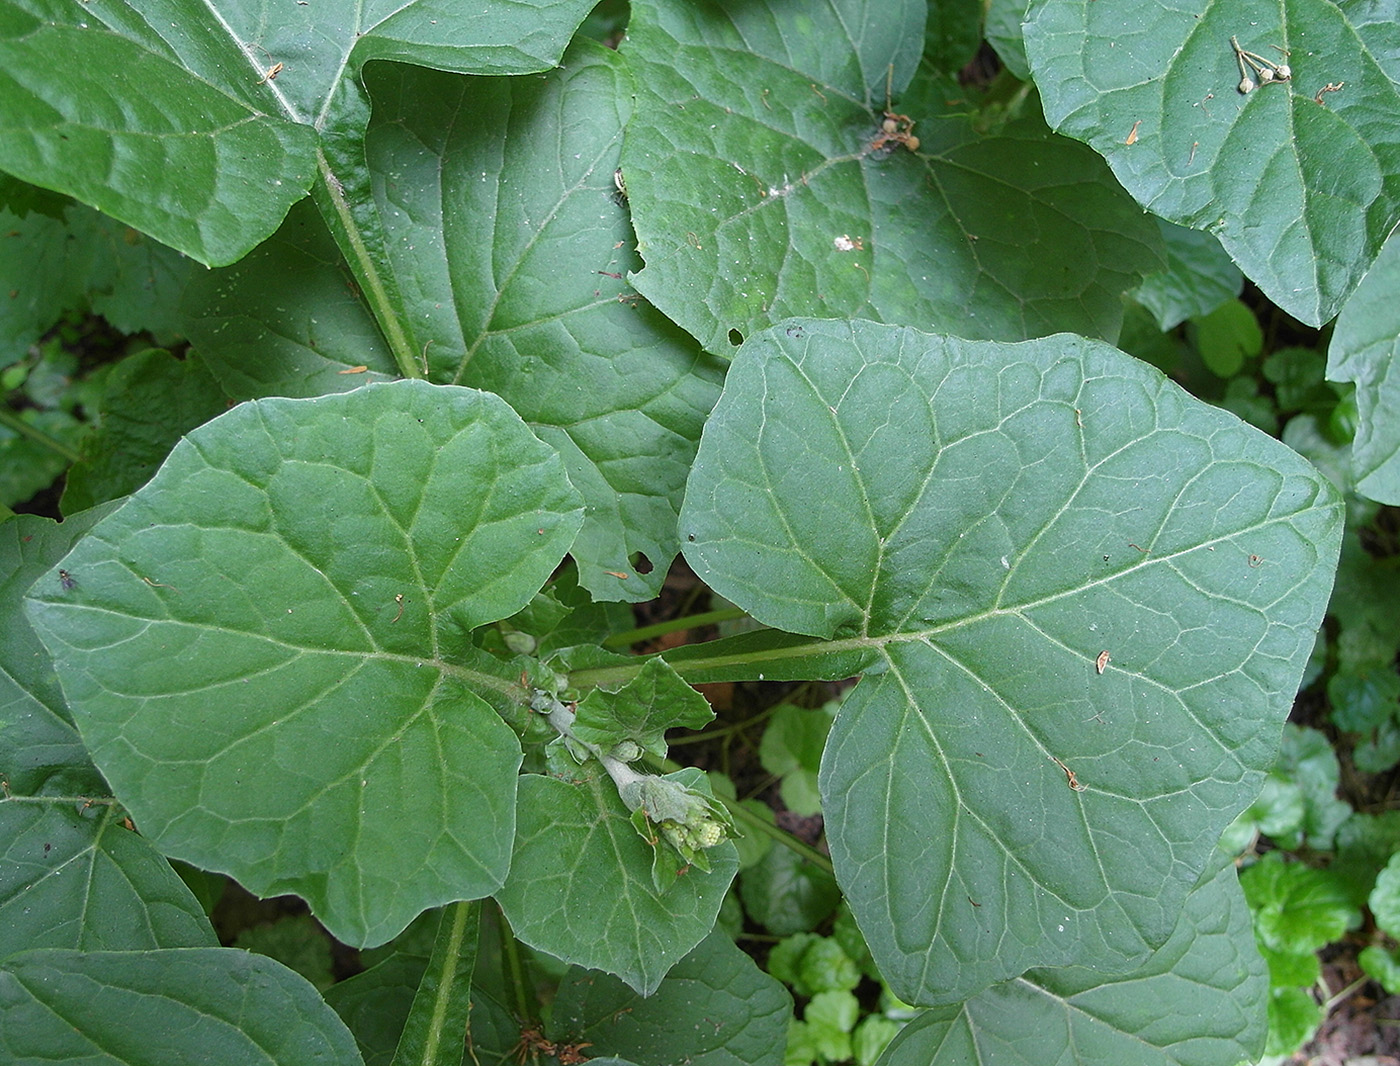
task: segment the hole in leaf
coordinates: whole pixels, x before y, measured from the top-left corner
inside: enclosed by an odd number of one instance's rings
[[[728,333],[728,338],[731,344],[735,346],[738,346],[742,344],[744,339],[742,333],[737,329],[730,329]]]
[[[629,561],[633,569],[640,575],[645,575],[651,573],[654,568],[653,564],[643,552],[635,552],[629,557]]]

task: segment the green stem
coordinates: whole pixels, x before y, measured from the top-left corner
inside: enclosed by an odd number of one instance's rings
[[[71,462],[78,462],[81,457],[79,452],[22,419],[6,407],[0,405],[0,424],[48,448]]]
[[[317,169],[351,252],[349,264],[359,283],[361,291],[385,337],[400,373],[406,378],[424,379],[425,372],[406,333],[346,197],[342,183],[332,170],[322,151],[317,149]]]
[[[624,648],[675,632],[688,630],[745,617],[746,613],[738,608],[726,608],[678,618],[612,635],[603,641],[603,646],[612,649]]]
[[[430,961],[417,990],[409,1015],[392,1060],[392,1066],[460,1066],[464,1051],[470,1042],[471,983],[477,955],[480,909],[479,901],[466,901],[449,905],[443,910]]]
[[[817,849],[796,838],[790,833],[769,822],[736,801],[723,797],[718,797],[736,821],[770,838],[775,842],[789,849],[834,877],[834,869],[831,859]]]

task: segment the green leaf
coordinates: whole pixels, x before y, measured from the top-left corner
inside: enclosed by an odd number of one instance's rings
[[[808,709],[785,704],[779,707],[766,725],[759,747],[759,758],[765,770],[781,778],[780,789],[784,804],[798,815],[809,816],[820,813],[820,798],[817,780],[821,756],[838,704],[833,703],[824,708]]]
[[[226,398],[203,362],[195,354],[179,361],[162,349],[148,349],[121,360],[110,371],[105,382],[97,429],[83,440],[82,458],[67,471],[62,501],[65,512],[70,514],[131,493],[147,481],[181,435],[227,410]]]
[[[757,863],[745,870],[740,880],[740,897],[749,916],[773,934],[783,936],[814,929],[834,910],[840,898],[840,891],[830,873],[817,867],[786,847],[774,847]]]
[[[929,6],[925,37],[924,60],[938,70],[950,74],[955,74],[975,57],[981,41],[983,0],[945,0]],[[876,22],[885,21],[883,8]]]
[[[1263,375],[1273,386],[1279,408],[1286,411],[1298,410],[1323,398],[1336,402],[1335,393],[1323,384],[1324,362],[1314,348],[1288,347],[1274,350],[1264,360],[1261,367]]]
[[[847,991],[827,991],[816,994],[804,1009],[804,1020],[820,1054],[830,1061],[842,1061],[850,1058],[852,1051],[850,1034],[859,1016],[859,1002],[853,994]]]
[[[1286,722],[1275,771],[1299,787],[1303,801],[1302,821],[1289,832],[1270,833],[1277,841],[1293,849],[1307,847],[1316,850],[1331,850],[1336,831],[1352,813],[1351,805],[1338,798],[1341,773],[1336,751],[1328,737],[1315,729]]]
[[[1400,939],[1400,900],[1400,853],[1393,855],[1385,868],[1378,874],[1375,885],[1368,899],[1368,905],[1380,929],[1392,938]]]
[[[37,579],[67,553],[113,507],[107,506],[76,515],[61,524],[37,516],[19,515],[0,522],[0,614],[7,622],[0,630],[0,773],[11,796],[55,795],[102,797],[109,791],[90,761],[54,673],[52,659],[22,612],[22,598]]]
[[[134,231],[81,206],[65,201],[56,216],[33,212],[21,217],[0,209],[0,231],[4,236],[5,255],[0,256],[0,306],[0,367],[22,358],[26,349],[59,320],[62,313],[88,304],[123,332],[175,329],[174,306],[191,265],[171,250],[144,239]]]
[[[171,867],[148,843],[122,825],[122,815],[108,802],[53,796],[41,802],[0,801],[0,839],[6,842],[0,855],[0,959],[31,948],[70,948],[88,951],[141,951],[159,948],[214,947],[218,942],[197,900]]]
[[[1400,994],[1400,956],[1377,945],[1369,945],[1358,954],[1358,962],[1365,973],[1375,979],[1391,995]]]
[[[1327,683],[1327,694],[1332,707],[1330,718],[1339,729],[1355,732],[1366,732],[1378,728],[1393,718],[1400,709],[1400,676],[1390,662],[1369,664],[1348,669],[1339,669]]]
[[[823,937],[813,942],[802,954],[799,965],[799,978],[806,995],[837,991],[848,992],[853,991],[859,983],[861,975],[859,969],[835,939]]]
[[[1025,16],[1028,0],[986,0],[986,12],[985,37],[1009,72],[1020,81],[1028,81],[1030,74],[1021,29]]]
[[[7,117],[0,149],[0,168],[28,181],[69,194],[212,266],[234,262],[276,229],[290,206],[303,197],[326,158],[318,153],[318,134],[329,128],[341,139],[363,131],[343,128],[366,110],[359,104],[359,70],[368,59],[398,59],[494,75],[550,68],[591,4],[584,0],[501,0],[464,9],[424,0],[373,11],[344,2],[318,7],[288,5],[271,14],[258,5],[226,0],[207,6],[180,0],[91,8],[44,0],[10,0],[0,36],[0,99]]]
[[[382,64],[367,76],[375,111],[366,138],[365,194],[383,277],[400,294],[396,314],[408,331],[414,359],[432,380],[486,389],[505,397],[541,438],[558,448],[588,505],[583,529],[572,550],[584,585],[597,600],[645,600],[656,594],[678,548],[674,520],[701,428],[718,392],[723,366],[633,293],[624,276],[638,265],[628,215],[614,183],[623,127],[631,106],[631,81],[617,53],[580,41],[557,72],[529,79],[472,78]],[[198,316],[190,331],[224,385],[236,397],[340,391],[364,379],[345,374],[356,365],[391,374],[394,364],[366,309],[350,292],[335,249],[318,220],[292,214],[273,246],[203,280],[186,305]]]
[[[1321,977],[1321,965],[1317,953],[1312,951],[1302,952],[1277,951],[1265,945],[1257,945],[1268,967],[1271,986],[1275,988],[1290,985],[1305,988],[1311,987]]]
[[[261,954],[273,959],[299,974],[319,990],[323,992],[333,984],[331,942],[325,933],[308,914],[285,915],[272,923],[250,927],[240,932],[231,946]]]
[[[1027,54],[1051,127],[1098,150],[1137,202],[1168,221],[1214,233],[1240,268],[1280,307],[1314,327],[1332,318],[1355,288],[1400,215],[1400,68],[1390,40],[1394,12],[1353,5],[1347,10],[1325,0],[1294,0],[1286,5],[1255,0],[1229,5],[1130,0],[1071,3],[1031,0],[1023,30]],[[1239,94],[1240,66],[1230,42],[1233,34],[1244,49],[1292,66],[1292,78]],[[1344,90],[1312,96],[1324,85],[1339,83]]]
[[[1296,987],[1271,988],[1268,1009],[1268,1035],[1264,1050],[1266,1054],[1273,1056],[1290,1056],[1315,1033],[1323,1017],[1323,1012],[1308,990]]]
[[[1161,330],[1170,330],[1188,318],[1205,315],[1240,294],[1243,278],[1215,237],[1208,233],[1175,225],[1158,219],[1166,252],[1167,270],[1146,275],[1135,294],[1136,298],[1154,314]]]
[[[737,868],[737,856],[730,842],[709,850],[710,872],[684,867],[662,892],[652,882],[653,850],[668,847],[663,841],[649,846],[637,833],[612,781],[583,767],[576,782],[530,774],[520,778],[515,851],[508,879],[495,895],[515,935],[527,944],[573,964],[611,972],[644,996],[656,991],[667,971],[710,932],[726,890]],[[689,787],[705,789],[703,772],[684,770]]]
[[[1184,394],[1155,371],[1095,341],[1063,336],[1015,345],[963,341],[870,324],[801,321],[759,335],[737,354],[698,455],[680,522],[688,561],[702,580],[766,624],[831,638],[833,647],[877,650],[885,665],[847,696],[827,744],[821,777],[827,828],[835,869],[880,967],[901,1000],[926,1003],[957,1000],[1029,966],[1078,962],[1108,971],[1131,967],[1171,933],[1182,900],[1226,825],[1257,793],[1321,619],[1342,526],[1337,495],[1297,453]]]
[[[308,397],[351,390],[369,382],[389,380],[397,376],[393,360],[373,318],[358,297],[332,238],[310,202],[295,206],[274,235],[232,267],[197,273],[187,290],[181,307],[184,330],[208,368],[228,395],[238,400],[278,396]]]
[[[1257,357],[1262,349],[1263,335],[1253,312],[1239,300],[1230,300],[1194,321],[1194,340],[1203,362],[1217,377],[1228,378],[1239,373],[1247,360]]]
[[[672,969],[652,996],[644,997],[612,977],[574,969],[564,978],[554,1004],[549,1038],[559,1043],[591,1044],[589,1057],[612,1054],[644,1066],[671,1066],[674,1062],[701,1066],[777,1066],[782,1061],[781,1050],[792,1008],[791,998],[778,982],[764,973],[722,933],[712,933]]]
[[[430,1063],[445,1066],[460,1066],[465,1048],[463,1033],[468,1031],[472,1002],[472,977],[477,961],[481,909],[479,903],[456,903],[443,910],[431,957],[415,997],[393,1059],[394,1066],[411,1066]]]
[[[891,13],[875,2],[793,9],[767,1],[733,7],[710,0],[682,4],[637,0],[624,53],[634,70],[639,97],[621,158],[645,269],[633,279],[639,291],[714,352],[726,352],[743,338],[790,315],[859,316],[973,336],[1015,339],[1067,329],[1112,338],[1122,319],[1122,293],[1161,264],[1157,228],[1124,199],[1089,152],[1050,134],[1038,117],[1025,117],[988,137],[950,101],[964,92],[925,65],[911,83],[897,52],[879,53],[878,47],[922,38],[924,5],[906,5]],[[881,142],[886,75],[893,60],[896,107],[913,121],[919,149],[912,152],[904,119],[891,119],[903,141]],[[840,22],[846,6],[882,25],[887,36],[813,47],[853,36]]]
[[[1400,355],[1400,309],[1394,295],[1400,280],[1400,239],[1388,240],[1366,276],[1342,309],[1328,348],[1326,375],[1330,381],[1355,382],[1358,425],[1352,444],[1352,463],[1358,492],[1383,503],[1400,504],[1400,421],[1394,413],[1400,406],[1400,382],[1392,371]]]
[[[1282,852],[1270,852],[1240,874],[1241,884],[1254,915],[1255,928],[1261,942],[1276,951],[1295,952],[1314,951],[1340,938],[1349,929],[1358,926],[1361,916],[1348,898],[1343,881],[1327,871],[1310,868],[1302,863],[1286,861]]]
[[[608,752],[626,739],[659,758],[665,758],[668,748],[665,739],[665,731],[672,728],[700,729],[714,717],[714,712],[703,696],[684,682],[664,660],[654,658],[647,661],[631,680],[615,692],[596,689],[578,703],[572,728],[575,736]]]
[[[9,958],[0,969],[0,1054],[9,1062],[66,1061],[116,1065],[140,1062],[144,1066],[181,1066],[193,1062],[231,1062],[285,1066],[331,1062],[348,1065],[362,1062],[349,1032],[307,981],[269,958],[225,947],[137,951],[33,951]]]
[[[1042,1066],[1046,1063],[1132,1063],[1136,1066],[1226,1066],[1258,1060],[1265,1039],[1264,1007],[1269,981],[1251,939],[1248,908],[1243,904],[1232,866],[1227,863],[1188,895],[1179,927],[1139,970],[1117,979],[1083,968],[1032,971],[1022,978],[993,986],[964,1003],[922,1012],[894,1039],[878,1066],[952,1066],[973,1062],[994,1062],[1001,1066]]]
[[[247,403],[198,429],[178,445],[154,479],[84,539],[63,563],[67,579],[50,572],[31,591],[30,618],[53,655],[70,705],[94,761],[142,828],[166,853],[231,875],[256,893],[298,892],[338,939],[363,945],[385,941],[428,905],[491,893],[503,880],[513,837],[513,786],[522,751],[498,712],[518,686],[510,667],[470,651],[468,631],[521,609],[558,563],[578,528],[580,507],[556,453],[538,441],[500,399],[469,390],[399,381],[314,400],[270,400]]]

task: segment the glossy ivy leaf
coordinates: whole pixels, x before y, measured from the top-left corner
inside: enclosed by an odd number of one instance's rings
[[[305,195],[325,157],[317,154],[319,136],[342,137],[363,132],[358,73],[369,59],[408,60],[446,69],[502,74],[544,69],[555,64],[590,0],[500,0],[464,7],[436,0],[414,0],[378,10],[339,0],[326,5],[281,5],[274,10],[240,0],[204,5],[185,0],[153,0],[94,8],[44,0],[10,0],[0,44],[0,102],[7,117],[0,145],[0,168],[35,184],[65,192],[212,266],[234,262],[276,229],[289,207]]]
[[[633,279],[639,291],[714,352],[726,352],[743,337],[789,315],[858,316],[978,337],[1016,339],[1067,330],[1114,338],[1122,318],[1121,296],[1145,273],[1162,268],[1156,227],[1108,179],[1096,159],[1029,116],[990,135],[978,132],[956,85],[924,65],[912,82],[895,64],[895,105],[915,126],[893,118],[895,140],[882,133],[889,56],[873,59],[868,38],[815,50],[810,42],[847,40],[838,7],[875,13],[910,40],[923,36],[923,5],[892,12],[876,1],[798,9],[767,1],[735,6],[709,1],[637,0],[624,53],[634,69],[639,96],[621,160],[645,269]]]
[[[710,932],[727,888],[737,868],[737,855],[730,841],[709,850],[710,872],[681,867],[662,892],[652,882],[653,851],[666,843],[649,844],[640,837],[618,795],[617,787],[589,763],[579,767],[575,781],[528,774],[520,778],[516,849],[508,879],[496,896],[515,936],[527,944],[565,961],[614,974],[643,995],[654,993],[667,971]],[[685,770],[683,780],[702,791],[709,791],[700,770]]]
[[[1226,864],[1187,896],[1180,924],[1169,939],[1136,971],[1115,980],[1089,969],[1035,970],[1019,979],[992,986],[966,1002],[921,1014],[907,1025],[878,1061],[878,1066],[947,1066],[975,1062],[994,1062],[1001,1066],[1041,1066],[1049,1062],[1081,1064],[1132,1063],[1141,1066],[1227,1066],[1259,1060],[1265,1037],[1263,1007],[1270,986],[1264,966],[1253,946],[1247,910],[1231,866]]]
[[[664,759],[668,750],[665,738],[666,729],[677,728],[698,730],[714,718],[714,712],[703,696],[684,682],[664,660],[653,658],[644,664],[640,671],[615,693],[596,688],[578,703],[572,728],[576,737],[611,753],[621,742],[630,741],[639,749],[627,762],[635,761],[644,750]]]
[[[1400,504],[1400,415],[1400,382],[1395,371],[1400,364],[1400,302],[1394,298],[1400,282],[1400,238],[1388,240],[1363,281],[1341,310],[1328,350],[1326,378],[1336,382],[1355,382],[1358,423],[1352,443],[1352,468],[1356,491],[1385,504]]]
[[[1072,3],[1031,0],[1024,29],[1027,54],[1050,126],[1099,150],[1127,191],[1159,217],[1215,234],[1238,265],[1278,305],[1314,327],[1332,318],[1355,288],[1400,215],[1400,54],[1391,43],[1395,12],[1385,4],[1337,5],[1326,0],[1249,0],[1234,4],[1125,0]],[[1290,66],[1293,77],[1240,94],[1241,71],[1230,37],[1244,49]]]
[[[1123,972],[1164,941],[1216,838],[1257,793],[1322,617],[1341,534],[1342,508],[1333,489],[1296,453],[1170,384],[1158,372],[1100,343],[1065,335],[1019,345],[963,341],[863,322],[791,321],[753,339],[738,352],[699,451],[680,522],[688,560],[703,581],[765,623],[878,653],[879,661],[843,703],[825,750],[821,782],[828,837],[838,877],[885,977],[907,1003],[953,1002],[1035,965],[1079,964]]]
[[[278,963],[260,955],[228,948],[195,948],[134,952],[31,951],[9,958],[0,968],[0,1058],[10,1062],[64,1061],[114,1065],[181,1066],[193,1062],[235,1062],[258,1066],[300,1066],[331,1062],[348,1065],[362,1062],[351,1034],[307,981]]]
[[[792,999],[777,981],[764,972],[722,932],[711,933],[668,973],[654,994],[645,998],[616,978],[575,968],[565,976],[554,1003],[548,1037],[560,1044],[591,1045],[589,1055],[614,1054],[643,1066],[671,1066],[674,1062],[701,1066],[781,1066],[783,1042],[792,1012]]]
[[[1166,252],[1167,270],[1147,275],[1134,296],[1156,316],[1159,327],[1165,332],[1189,318],[1205,315],[1240,294],[1243,281],[1242,275],[1213,235],[1158,220]]]
[[[1261,943],[1277,951],[1288,952],[1315,951],[1342,937],[1346,931],[1360,924],[1360,911],[1350,902],[1344,879],[1326,870],[1311,868],[1300,862],[1286,860],[1282,852],[1272,851],[1241,873],[1240,881],[1254,916],[1255,929]]]
[[[521,608],[558,563],[578,528],[581,507],[556,453],[538,441],[498,397],[463,389],[399,381],[316,400],[266,400],[243,405],[195,431],[178,445],[155,478],[100,524],[30,592],[29,616],[53,655],[67,700],[94,760],[139,825],[167,854],[231,875],[259,895],[298,892],[337,938],[360,945],[385,941],[427,906],[493,892],[509,864],[519,743],[494,706],[519,672],[470,649],[469,632]]]

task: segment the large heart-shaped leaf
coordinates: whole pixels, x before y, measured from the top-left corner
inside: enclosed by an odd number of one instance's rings
[[[623,166],[645,269],[635,277],[638,290],[715,352],[787,315],[860,316],[979,337],[1015,339],[1067,329],[1114,338],[1121,320],[1121,295],[1142,273],[1160,268],[1157,233],[1085,151],[1050,134],[1039,118],[1025,118],[992,135],[978,131],[951,73],[923,65],[912,82],[902,49],[924,38],[924,6],[846,1],[797,7],[768,0],[739,5],[709,0],[638,0],[624,51],[635,72],[639,100],[624,143]],[[905,117],[882,118],[889,83]]]
[[[1356,383],[1357,429],[1352,445],[1352,471],[1357,491],[1383,503],[1400,504],[1400,382],[1396,377],[1400,361],[1400,303],[1394,298],[1400,283],[1400,238],[1390,238],[1369,272],[1339,316],[1328,350],[1327,377],[1335,381],[1350,381]]]
[[[1051,1062],[1088,1066],[1109,1063],[1132,1063],[1144,1066],[1224,1066],[1257,1061],[1263,1050],[1268,975],[1253,943],[1250,916],[1232,866],[1227,864],[1189,894],[1177,930],[1142,968],[1119,980],[1083,968],[1033,971],[1021,979],[994,986],[960,1005],[927,1012],[913,1020],[895,1039],[877,1066],[954,1066],[974,1062],[994,1062],[1001,1066],[1039,1066]]]
[[[1400,54],[1394,44],[1394,5],[1379,3],[1338,5],[1327,0],[1245,0],[1229,4],[1156,0],[1032,0],[1024,29],[1026,51],[1051,126],[1098,149],[1128,191],[1149,210],[1181,225],[1211,230],[1243,270],[1275,303],[1314,326],[1332,318],[1363,275],[1400,215]],[[1291,76],[1240,94],[1241,68],[1231,38],[1245,50],[1291,68]]]
[[[580,40],[557,72],[529,79],[470,78],[382,63],[370,70],[376,111],[366,139],[366,227],[382,235],[383,276],[403,298],[401,322],[430,379],[488,389],[504,396],[541,437],[559,449],[587,505],[584,528],[572,549],[582,582],[599,601],[654,597],[678,548],[674,520],[701,426],[717,395],[723,366],[629,289],[623,275],[638,265],[627,214],[613,180],[633,87],[617,53]],[[352,296],[325,229],[310,215],[293,214],[275,240],[234,267],[208,275],[187,301],[192,334],[224,383],[241,396],[340,390],[359,379],[346,371],[365,365],[370,375],[393,372],[393,363],[363,304]]]
[[[704,581],[765,623],[878,653],[880,660],[843,704],[824,752],[821,785],[833,863],[878,963],[899,997],[914,1003],[954,1002],[1031,966],[1076,963],[1106,971],[1124,971],[1165,940],[1220,831],[1252,798],[1276,751],[1278,735],[1326,603],[1343,520],[1335,492],[1300,456],[1224,412],[1195,401],[1152,369],[1100,343],[1064,336],[1017,344],[963,341],[872,324],[793,320],[748,342],[737,355],[702,441],[680,520],[687,558]]]
[[[319,135],[329,126],[341,141],[362,125],[367,112],[355,76],[369,59],[404,59],[450,69],[502,74],[545,69],[556,62],[572,32],[591,6],[590,0],[499,0],[467,6],[427,0],[372,7],[346,0],[272,7],[243,0],[142,0],[138,3],[77,5],[54,0],[6,0],[0,22],[0,109],[6,116],[0,141],[0,168],[34,183],[68,193],[211,265],[233,262],[273,231],[326,162],[317,152]]]
[[[519,686],[509,668],[471,650],[469,631],[520,610],[557,564],[578,530],[581,507],[558,458],[497,397],[464,389],[398,381],[316,400],[267,400],[246,404],[200,428],[179,444],[154,479],[89,534],[30,594],[30,616],[55,661],[69,704],[94,760],[143,831],[168,853],[234,876],[256,893],[298,892],[340,939],[363,944],[388,939],[428,905],[491,893],[504,879],[514,835],[514,784],[522,750],[492,702]]]

